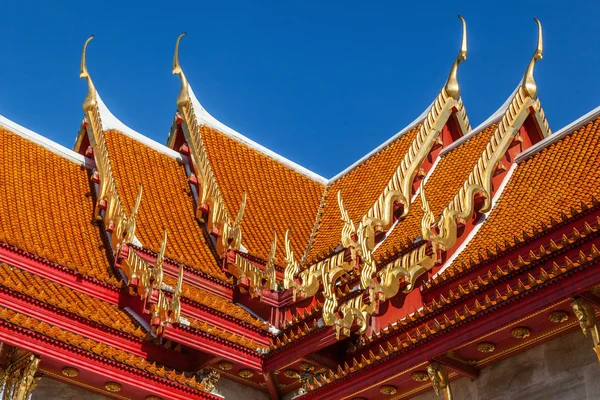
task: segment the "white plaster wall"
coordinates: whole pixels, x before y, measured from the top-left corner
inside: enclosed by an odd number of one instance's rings
[[[69,385],[65,383],[45,377],[42,377],[33,393],[31,397],[32,400],[48,400],[52,399],[69,400],[102,400],[108,398],[95,393],[86,391],[77,387]]]
[[[467,378],[462,378],[452,383],[453,398],[460,400],[600,400],[600,363],[592,349],[592,341],[590,337],[585,337],[579,330],[512,357],[497,364],[482,370],[478,379],[472,381]],[[435,392],[431,391],[413,398],[417,400],[441,400],[441,397],[435,397]]]
[[[216,385],[216,389],[220,395],[224,396],[225,400],[269,400],[270,398],[268,394],[264,392],[253,389],[233,381],[221,378]]]

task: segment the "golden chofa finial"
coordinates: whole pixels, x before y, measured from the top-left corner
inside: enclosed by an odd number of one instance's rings
[[[181,110],[183,106],[187,104],[189,101],[188,83],[179,61],[179,48],[181,39],[188,33],[183,32],[177,39],[176,43],[174,56],[173,61],[173,69],[172,73],[180,76],[181,82],[181,89],[179,94],[177,98],[177,107]]]
[[[537,86],[534,77],[534,70],[535,64],[537,60],[541,60],[543,55],[543,45],[542,26],[539,20],[534,17],[534,21],[538,24],[538,42],[537,47],[531,60],[527,68],[523,81],[523,87],[526,93],[534,100],[537,96]]]
[[[88,93],[85,100],[84,99],[83,108],[85,112],[89,111],[97,105],[96,94],[96,90],[88,71],[86,63],[86,54],[88,43],[94,38],[94,34],[88,38],[84,44],[81,60],[80,69],[80,78],[86,79],[88,86]]]
[[[461,48],[459,53],[450,71],[448,79],[445,86],[446,90],[450,96],[457,100],[460,96],[460,89],[457,76],[458,71],[458,67],[461,62],[466,60],[467,54],[467,41],[466,22],[462,16],[458,15],[458,17],[462,22],[463,31]]]

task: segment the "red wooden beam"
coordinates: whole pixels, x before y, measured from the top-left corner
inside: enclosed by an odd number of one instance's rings
[[[452,369],[461,375],[467,377],[472,380],[478,379],[479,374],[479,370],[473,366],[465,363],[458,360],[452,359],[444,355],[442,355],[435,358],[434,360]]]
[[[279,395],[277,391],[275,383],[273,379],[272,373],[264,373],[263,375],[265,379],[267,389],[271,400],[279,400]]]

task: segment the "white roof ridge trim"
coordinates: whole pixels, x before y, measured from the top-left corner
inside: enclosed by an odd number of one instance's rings
[[[161,153],[178,160],[182,160],[182,155],[176,151],[162,144],[151,139],[132,129],[119,120],[108,108],[103,101],[97,92],[97,103],[101,118],[103,130],[116,130],[137,141]]]
[[[396,140],[408,132],[420,123],[426,119],[427,115],[434,103],[433,101],[419,116],[404,128],[381,144],[361,158],[339,173],[330,179],[329,178],[328,185],[334,182],[350,172],[387,147]]]
[[[232,138],[283,164],[310,179],[322,184],[327,184],[329,180],[296,163],[257,143],[219,121],[208,112],[201,104],[195,95],[191,86],[188,84],[189,93],[199,125],[207,125]]]
[[[559,141],[565,137],[575,132],[579,128],[596,118],[600,116],[600,106],[598,106],[554,133],[537,143],[518,155],[515,159],[515,163],[517,164],[530,158],[545,148]]]
[[[0,126],[15,134],[43,147],[52,152],[75,163],[89,167],[89,163],[84,156],[66,147],[30,130],[16,123],[1,115],[0,116]]]
[[[521,84],[520,82],[519,84],[503,104],[489,117],[475,128],[460,138],[441,150],[439,156],[443,156],[459,146],[473,137],[484,130],[488,127],[502,118],[505,112],[509,107]]]

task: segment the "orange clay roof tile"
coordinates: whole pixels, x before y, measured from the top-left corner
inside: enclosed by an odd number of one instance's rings
[[[0,285],[9,289],[75,314],[87,319],[143,339],[147,334],[132,316],[117,306],[74,290],[67,287],[2,263],[0,267]]]
[[[340,242],[341,231],[343,226],[337,201],[337,192],[341,189],[344,204],[355,224],[359,222],[363,216],[375,202],[388,183],[398,165],[408,150],[420,128],[420,124],[398,138],[382,150],[365,161],[329,185],[326,203],[315,242],[312,247],[308,260],[314,261],[319,254],[329,254],[331,249],[335,248]]]
[[[102,231],[92,223],[94,206],[89,179],[89,172],[85,168],[57,155],[46,149],[4,129],[0,129],[0,198],[2,202],[0,209],[0,241],[11,245],[52,262],[65,266],[86,275],[114,285],[122,284],[109,260],[102,239]]]
[[[167,229],[168,237],[166,256],[177,261],[222,280],[227,281],[213,252],[213,247],[204,228],[195,218],[195,201],[186,177],[185,167],[179,164],[177,160],[159,152],[117,131],[106,131],[105,137],[117,189],[126,210],[131,210],[135,202],[141,183],[143,187],[143,194],[137,217],[136,236],[146,248],[158,253],[163,239],[163,228]]]
[[[463,264],[469,266],[469,259],[478,260],[478,250],[488,249],[495,253],[497,243],[503,249],[505,242],[514,245],[514,236],[523,237],[523,231],[533,236],[533,228],[541,229],[542,225],[551,226],[551,219],[561,221],[560,213],[570,214],[571,208],[580,209],[581,203],[591,204],[592,196],[600,200],[600,133],[600,117],[582,127],[519,164],[498,200],[488,219],[481,227],[475,236],[453,262],[454,267]]]
[[[222,339],[232,343],[237,344],[246,348],[253,350],[264,347],[250,339],[244,337],[228,331],[217,327],[209,323],[192,318],[186,317],[190,323],[191,327],[200,331]]]
[[[284,264],[285,253],[283,241],[286,229],[291,228],[290,237],[292,248],[296,255],[301,255],[306,247],[315,220],[315,216],[319,207],[324,185],[311,179],[287,166],[216,130],[204,125],[201,129],[202,138],[226,208],[231,218],[235,218],[242,200],[243,192],[247,192],[247,204],[242,224],[243,244],[250,253],[263,259],[267,259],[273,238],[274,229],[278,235],[277,261],[280,266]]]
[[[440,215],[445,207],[447,206],[463,184],[484,149],[495,129],[498,124],[492,124],[447,153],[440,158],[437,165],[427,180],[425,187],[427,197],[434,215]],[[412,205],[409,213],[406,218],[398,223],[383,243],[376,250],[376,255],[384,255],[389,252],[394,252],[394,247],[403,249],[416,238],[421,235],[421,221],[423,214],[421,207],[421,198],[419,194]]]

